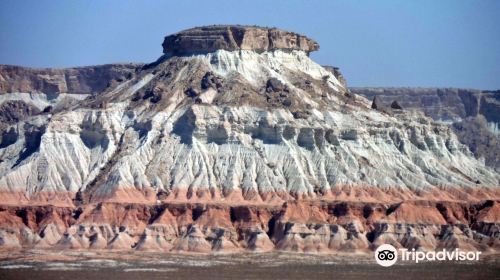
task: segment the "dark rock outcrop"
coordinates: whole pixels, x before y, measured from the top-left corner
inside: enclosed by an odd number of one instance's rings
[[[347,82],[345,78],[341,72],[339,67],[338,67],[323,65],[324,68],[333,74],[342,85],[346,88],[347,88]]]
[[[268,80],[266,84],[266,91],[269,92],[279,92],[284,90],[285,89],[285,85],[282,82],[275,78],[272,78]]]
[[[18,122],[24,119],[29,116],[35,115],[41,112],[40,110],[34,106],[31,105],[19,100],[12,100],[0,103],[0,128],[2,124],[10,124]]]
[[[400,110],[403,109],[400,104],[396,101],[394,101],[391,103],[391,107],[392,109],[396,109]]]
[[[299,34],[278,29],[253,26],[227,25],[216,25],[212,26],[198,27],[179,32],[165,37],[163,44],[164,53],[177,54],[202,53],[211,52],[222,49],[231,51],[238,50],[252,50],[258,52],[268,51],[277,49],[292,50],[300,50],[308,53],[319,49],[319,44],[311,39]]]
[[[380,100],[378,96],[375,96],[373,99],[371,107],[373,109],[377,109],[382,108],[382,106],[380,102]]]
[[[213,73],[211,72],[207,72],[203,77],[201,81],[201,89],[206,90],[204,89],[212,88],[216,89],[222,87],[222,78],[221,78],[217,76]]]

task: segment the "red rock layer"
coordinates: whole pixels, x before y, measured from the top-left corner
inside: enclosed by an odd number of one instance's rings
[[[30,196],[21,192],[0,192],[0,205],[24,206],[37,205],[51,205],[61,207],[74,207],[75,205],[104,202],[152,204],[163,203],[218,203],[232,205],[280,205],[286,201],[305,200],[371,202],[396,203],[411,200],[437,201],[476,202],[487,200],[500,200],[500,188],[455,188],[449,187],[413,190],[406,188],[384,188],[364,186],[338,186],[325,193],[311,193],[295,194],[274,192],[260,193],[253,191],[244,191],[237,189],[223,193],[219,190],[211,189],[200,189],[193,191],[183,188],[175,188],[169,193],[158,194],[151,187],[140,191],[134,187],[121,187],[104,195],[87,193],[79,194],[68,192],[37,192]]]
[[[471,202],[411,200],[391,202],[297,200],[271,205],[260,204],[232,205],[221,203],[184,203],[172,202],[153,204],[103,202],[70,207],[44,206],[0,206],[0,248],[33,248],[135,250],[201,252],[250,250],[255,251],[281,250],[299,252],[368,252],[383,243],[390,243],[397,247],[415,248],[425,250],[440,248],[492,251],[500,249],[500,200],[488,200]]]

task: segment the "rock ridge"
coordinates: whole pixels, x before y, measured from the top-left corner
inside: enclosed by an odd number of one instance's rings
[[[121,64],[108,64],[92,66],[65,68],[35,68],[10,65],[0,65],[0,94],[20,92],[27,93],[34,93],[57,94],[62,93],[81,94],[100,93],[108,87],[113,80],[117,83],[131,78],[134,74],[136,70],[143,66],[142,64],[126,63]]]

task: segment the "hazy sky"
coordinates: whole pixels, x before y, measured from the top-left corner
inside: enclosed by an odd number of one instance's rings
[[[36,67],[66,67],[121,62],[152,62],[162,54],[161,42],[164,36],[190,27],[212,24],[252,24],[277,27],[301,33],[317,40],[322,48],[311,56],[320,64],[340,66],[350,86],[431,86],[466,87],[488,89],[500,89],[500,1],[488,0],[365,1],[291,1],[254,0],[250,1],[119,1],[87,0],[83,1],[53,0],[20,1],[0,0],[0,64],[12,64]]]

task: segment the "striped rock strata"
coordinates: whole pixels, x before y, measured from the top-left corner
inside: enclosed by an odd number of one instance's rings
[[[318,48],[314,42],[292,33],[280,41],[272,36],[274,29],[237,27],[202,28],[194,33],[181,31],[179,40],[165,40],[166,54],[153,63],[141,66],[132,75],[114,80],[103,90],[68,103],[59,103],[60,92],[48,100],[25,92],[3,92],[0,106],[13,101],[25,103],[9,105],[9,122],[4,122],[0,134],[0,244],[2,248],[22,247],[188,251],[282,250],[316,252],[353,251],[367,252],[381,242],[425,250],[442,247],[494,251],[498,248],[499,229],[500,174],[477,159],[467,146],[460,143],[452,129],[421,114],[398,109],[386,111],[372,109],[370,100],[350,94],[337,72],[324,68],[309,58],[308,52]],[[252,32],[268,33],[268,40],[263,46],[253,42]],[[58,106],[56,110],[23,110],[46,103]],[[30,112],[15,119],[15,112]],[[200,38],[213,43],[198,43]]]

